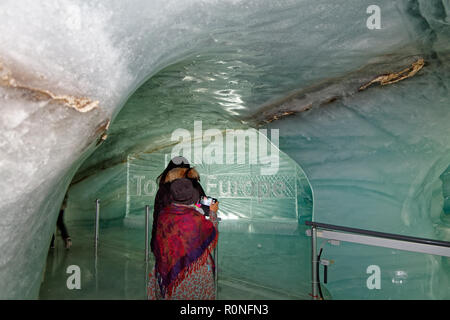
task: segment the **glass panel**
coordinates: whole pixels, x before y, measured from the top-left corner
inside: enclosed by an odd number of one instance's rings
[[[328,283],[324,285],[324,267],[320,266],[320,277],[322,289],[325,299],[439,299],[446,299],[450,298],[449,266],[450,258],[392,249],[345,242],[341,242],[338,246],[331,245],[324,239],[318,238],[318,248],[323,247],[321,259],[333,260],[333,264],[328,267]]]

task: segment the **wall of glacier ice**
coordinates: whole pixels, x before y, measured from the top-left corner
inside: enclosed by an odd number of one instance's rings
[[[225,114],[217,114],[216,103],[209,98],[215,91],[218,100],[230,107],[236,107],[240,92],[236,90],[223,90],[223,73],[212,74],[206,84],[200,79],[190,79],[193,69],[209,70],[211,64],[197,57],[196,62],[183,63],[172,66],[158,74],[137,90],[124,107],[109,131],[110,136],[99,149],[84,164],[75,177],[69,192],[69,203],[66,218],[68,222],[91,221],[95,214],[94,200],[101,199],[101,220],[105,226],[111,221],[120,221],[125,229],[134,230],[137,238],[143,238],[145,205],[149,205],[152,212],[156,186],[156,178],[162,172],[176,150],[170,134],[180,129],[190,131],[188,149],[192,154],[186,155],[201,174],[201,182],[207,194],[218,198],[220,202],[221,231],[220,250],[220,277],[225,283],[241,281],[267,287],[282,292],[288,297],[302,297],[309,288],[309,272],[298,272],[308,268],[308,243],[301,226],[305,220],[311,220],[312,215],[313,195],[307,178],[298,164],[277,148],[269,131],[267,137],[255,130],[249,132],[246,125]],[[246,162],[237,164],[237,157],[230,165],[225,162],[227,155],[236,156],[235,151],[231,152],[226,147],[227,129],[236,130],[241,129],[248,133],[254,132],[259,149],[261,142],[267,146],[268,156],[277,158],[276,172],[262,176],[263,169],[270,169],[270,162],[263,165],[264,159],[258,158],[255,164],[249,164],[250,151],[255,145],[247,138],[243,147]],[[210,144],[206,139],[208,130],[214,129],[215,140],[220,137],[220,151],[225,151],[221,159],[223,164],[209,163],[206,158],[195,165],[194,124],[200,124],[204,141],[200,146],[205,152]],[[159,149],[153,145],[159,132],[167,133],[167,127],[172,131]],[[222,61],[221,65],[226,72],[229,63]],[[280,276],[279,268],[283,268],[287,271]],[[198,90],[190,86],[201,86],[205,90]],[[129,147],[128,153],[123,153],[124,146]],[[144,243],[140,241],[138,247],[143,250]],[[130,146],[129,141],[139,142]],[[98,171],[100,162],[103,169]]]
[[[126,195],[120,183],[129,154],[152,153],[167,147],[174,128],[189,127],[199,118],[211,128],[243,127],[275,128],[280,130],[280,150],[299,164],[309,178],[314,191],[315,221],[449,240],[448,221],[442,213],[444,173],[450,162],[448,121],[449,37],[447,1],[381,1],[382,30],[368,30],[365,23],[369,1],[348,0],[344,4],[325,1],[155,1],[108,1],[47,1],[38,3],[31,1],[3,1],[0,5],[0,106],[1,110],[0,207],[0,288],[0,298],[36,298],[47,251],[60,203],[71,180],[75,176],[70,192],[82,195],[82,185],[103,197],[102,208],[114,218],[123,216]],[[448,298],[448,260],[383,250],[344,246],[325,249],[325,254],[337,262],[330,269],[330,283],[327,288],[335,298],[416,298]],[[357,93],[357,88],[377,75],[400,70],[421,56],[427,63],[417,76],[387,87],[376,87]],[[262,105],[274,115],[280,108],[279,101],[292,93],[296,96],[280,107],[289,110],[310,110],[265,125],[259,116]],[[375,292],[364,287],[365,267],[369,264],[381,264],[383,272],[383,290]],[[254,264],[250,263],[236,269],[242,257],[252,253],[249,246],[229,261],[230,274],[248,274]],[[298,284],[307,280],[309,270],[305,261],[289,266]],[[92,202],[71,201],[69,208],[87,217]],[[285,258],[305,248],[295,240],[287,240]],[[84,113],[78,106],[84,97],[98,107]],[[257,263],[278,248],[275,244],[268,253],[252,255]],[[277,268],[262,267],[258,281]],[[119,112],[135,90],[141,86],[120,116]],[[108,139],[98,146],[110,120]],[[282,236],[264,244],[282,243]],[[306,261],[308,254],[300,253],[298,257]],[[145,80],[157,74],[153,82]],[[236,244],[228,243],[228,251]]]

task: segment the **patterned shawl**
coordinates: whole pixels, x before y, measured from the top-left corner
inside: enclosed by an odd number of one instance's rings
[[[207,219],[193,207],[174,204],[171,204],[163,209],[158,216],[154,254],[156,261],[155,268],[159,286],[163,297],[167,294],[171,296],[174,288],[189,274],[196,271],[198,267],[204,264],[217,243],[218,234],[212,222]]]

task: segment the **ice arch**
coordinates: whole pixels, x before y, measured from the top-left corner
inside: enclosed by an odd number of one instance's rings
[[[238,107],[238,96],[244,95],[244,90],[224,90],[227,82],[234,77],[229,71],[226,78],[223,73],[237,61],[222,59],[214,74],[208,75],[209,81],[204,81],[203,77],[193,78],[214,66],[215,57],[196,57],[193,62],[189,60],[169,66],[150,79],[133,94],[122,109],[108,131],[108,139],[86,160],[73,179],[69,192],[69,202],[65,219],[76,225],[84,225],[94,217],[94,199],[101,199],[101,219],[103,225],[120,225],[134,234],[129,245],[142,251],[144,228],[144,206],[149,205],[152,212],[156,186],[156,179],[181,143],[170,136],[180,130],[187,134],[188,143],[182,151],[189,150],[188,158],[200,174],[203,187],[208,194],[221,200],[220,278],[226,287],[224,299],[233,286],[242,286],[242,282],[271,288],[268,294],[285,290],[284,297],[296,298],[307,297],[305,292],[309,289],[308,273],[299,271],[308,269],[308,244],[301,225],[312,216],[313,195],[307,178],[300,166],[276,146],[275,133],[253,130],[230,115],[217,109],[217,101],[221,101],[229,107]],[[229,137],[240,130],[245,141],[237,146],[239,138],[235,137],[233,141],[234,150],[230,149]],[[214,161],[207,161],[208,150],[212,145],[212,140],[217,146]],[[273,163],[261,158],[261,144],[267,145],[267,157],[275,157]],[[244,161],[238,162],[238,152],[243,151]],[[252,155],[256,155],[254,164],[249,161]],[[202,159],[200,164],[196,159],[199,155]],[[103,244],[112,240],[103,238]],[[284,269],[283,275],[278,272],[280,268]],[[126,286],[120,282],[117,287]]]
[[[221,113],[243,118],[252,115],[262,104],[295,90],[300,90],[300,99],[291,100],[294,111],[304,110],[304,103],[314,106],[311,113],[272,123],[286,133],[279,144],[292,158],[301,163],[317,192],[317,218],[333,221],[344,219],[361,227],[375,224],[384,231],[433,236],[433,228],[427,216],[428,176],[433,182],[444,169],[440,163],[448,163],[448,64],[448,8],[445,1],[386,1],[381,4],[383,32],[369,32],[365,25],[367,2],[354,0],[341,6],[323,1],[259,1],[192,1],[187,3],[176,1],[136,1],[130,4],[112,0],[107,6],[96,1],[48,1],[38,4],[32,1],[4,1],[0,6],[0,60],[0,97],[2,133],[0,168],[1,172],[0,279],[2,298],[36,298],[50,235],[63,194],[76,171],[103,138],[109,125],[130,95],[148,78],[172,63],[201,54],[215,55],[218,64],[231,57],[237,63],[230,66],[236,72],[235,83],[248,90],[241,103],[221,101]],[[430,66],[422,77],[384,89],[376,89],[354,96],[355,84],[361,85],[374,76],[409,65],[415,56],[423,56]],[[419,275],[429,285],[416,292],[425,293],[427,297],[444,297],[445,286],[439,285],[447,272],[437,260],[419,258],[420,266],[428,264],[430,273]],[[322,109],[319,102],[336,100],[337,95],[339,101]],[[337,297],[346,285],[334,287]],[[425,198],[416,203],[413,196],[419,194]],[[341,274],[336,278],[344,282],[347,275]],[[205,69],[200,75],[206,79],[209,71]],[[364,166],[366,159],[376,166]],[[377,199],[383,199],[384,206],[378,206]],[[399,162],[406,163],[398,172]],[[422,285],[417,281],[411,289]],[[398,188],[383,188],[387,184]]]

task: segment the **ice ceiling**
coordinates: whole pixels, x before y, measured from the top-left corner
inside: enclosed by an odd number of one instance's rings
[[[350,0],[342,1],[127,1],[48,1],[2,1],[0,5],[0,216],[0,298],[36,298],[48,247],[64,192],[72,181],[98,181],[98,189],[114,179],[114,170],[125,162],[130,153],[153,152],[169,146],[171,132],[177,128],[191,128],[195,120],[201,119],[206,128],[278,128],[280,133],[280,149],[299,164],[309,178],[314,193],[315,221],[396,233],[449,240],[448,218],[443,209],[444,198],[442,177],[450,163],[450,108],[449,100],[450,58],[450,2],[445,0],[377,1],[381,11],[381,30],[368,30],[366,9],[373,1]],[[431,257],[414,257],[413,261],[426,281],[421,290],[430,298],[448,297],[449,262]],[[391,75],[395,81],[402,73],[412,77],[384,86],[377,82],[363,90],[357,90],[380,75]],[[416,68],[421,58],[424,67]]]

